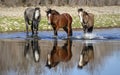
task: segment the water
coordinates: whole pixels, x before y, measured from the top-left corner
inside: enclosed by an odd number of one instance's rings
[[[120,40],[120,28],[113,28],[111,29],[95,29],[92,34],[86,34],[84,35],[82,31],[73,31],[73,37],[72,35],[71,39],[76,40],[83,40],[83,38],[87,39],[98,40]],[[26,33],[22,32],[15,32],[13,33],[1,33],[0,36],[1,34],[0,39],[4,38],[2,39],[26,39]],[[53,35],[53,31],[40,31],[38,35],[40,40],[53,40],[54,39]],[[67,38],[67,37],[66,33],[62,31],[58,31],[58,35],[57,39],[62,40]]]
[[[74,31],[73,35],[74,36],[69,39],[65,38],[67,37],[65,32],[60,31],[58,36],[56,40],[53,36],[53,32],[51,31],[45,31],[39,32],[39,37],[31,38],[32,37],[26,38],[26,37],[24,32],[6,33],[1,33],[0,36],[0,75],[120,75],[120,70],[119,72],[120,66],[120,61],[119,63],[120,57],[120,29],[118,28],[114,28],[112,29],[99,29],[93,31],[95,32],[91,35],[96,35],[93,37],[100,37],[98,38],[94,38],[91,40],[88,39],[86,40],[83,39],[83,35],[81,31]]]

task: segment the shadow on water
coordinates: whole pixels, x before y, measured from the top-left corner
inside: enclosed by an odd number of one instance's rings
[[[98,34],[107,38],[116,38],[118,39],[108,40],[88,40],[69,38],[63,38],[64,34],[61,31],[58,38],[53,38],[51,32],[50,33],[46,32],[41,33],[40,32],[38,36],[30,37],[22,36],[20,35],[25,35],[24,33],[20,32],[19,34],[17,33],[8,33],[0,34],[0,75],[119,75],[120,73],[119,68],[120,70],[120,65],[119,61],[120,57],[120,43],[119,39],[120,35],[118,30],[117,28],[117,32],[112,32],[115,31],[116,31],[116,29],[112,29],[109,34],[108,34],[107,30],[101,30],[102,34],[98,31],[96,29],[96,34]],[[81,38],[82,33],[77,31],[75,31],[73,36],[79,36],[79,34]],[[51,35],[46,35],[49,34]]]

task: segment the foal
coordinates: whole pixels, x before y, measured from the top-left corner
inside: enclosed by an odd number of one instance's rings
[[[31,25],[32,34],[33,36],[35,32],[36,35],[38,32],[38,27],[41,17],[40,10],[41,9],[37,7],[35,8],[27,8],[24,13],[24,17],[26,25],[27,36],[29,34],[28,31],[28,25]]]
[[[94,15],[92,13],[88,13],[81,8],[79,9],[78,10],[78,14],[80,19],[81,25],[82,23],[84,33],[92,33],[94,25]]]
[[[55,10],[49,9],[45,12],[47,13],[48,24],[52,24],[51,25],[54,31],[54,36],[57,36],[57,32],[59,28],[63,28],[65,32],[66,32],[68,36],[72,36],[72,25],[71,27],[72,21],[72,17],[67,13],[60,14],[60,13]]]

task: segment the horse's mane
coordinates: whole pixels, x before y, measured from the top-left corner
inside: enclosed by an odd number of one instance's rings
[[[59,11],[53,10],[50,8],[45,12],[50,13],[54,15],[59,15],[61,13],[57,12]]]
[[[88,13],[81,8],[79,9],[78,10],[79,13],[80,11],[84,13],[86,15],[88,15]]]
[[[89,14],[85,11],[82,12],[86,15],[87,15]]]
[[[77,10],[79,11],[77,12],[83,11],[83,9],[81,8]]]
[[[57,15],[61,14],[59,12],[55,10],[51,10],[51,14]]]

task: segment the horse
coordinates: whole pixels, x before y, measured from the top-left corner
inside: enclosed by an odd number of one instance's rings
[[[60,14],[58,11],[54,10],[53,11],[50,7],[46,12],[47,17],[48,21],[48,24],[51,25],[54,31],[54,36],[57,36],[58,35],[57,32],[59,29],[59,28],[63,28],[63,29],[67,34],[67,36],[72,36],[72,25],[71,27],[72,22],[72,18],[68,13],[64,13]]]
[[[24,16],[26,27],[27,36],[29,34],[28,31],[28,26],[31,25],[32,35],[34,35],[34,32],[37,36],[38,32],[38,26],[41,18],[40,9],[39,7],[34,7],[36,8],[29,8],[25,9],[24,14]]]
[[[83,66],[84,66],[88,64],[88,62],[89,62],[94,59],[94,51],[93,44],[92,43],[86,44],[88,43],[84,43],[83,46],[82,52],[80,54],[78,66],[78,68],[81,68],[82,70]]]
[[[92,33],[94,25],[94,15],[92,13],[88,13],[81,8],[79,9],[78,10],[78,15],[80,19],[80,21],[82,25],[84,33]]]
[[[40,58],[40,49],[38,41],[38,38],[36,37],[31,38],[33,39],[27,38],[26,40],[24,50],[24,56],[26,57],[28,54],[30,50],[31,48],[33,52],[33,57],[35,62],[39,62]]]
[[[72,41],[69,39],[68,38],[62,47],[58,46],[57,40],[54,41],[54,45],[52,50],[51,53],[48,54],[47,59],[46,66],[49,68],[56,67],[54,66],[58,65],[59,62],[67,62],[71,59],[72,55],[71,46],[72,48]]]

